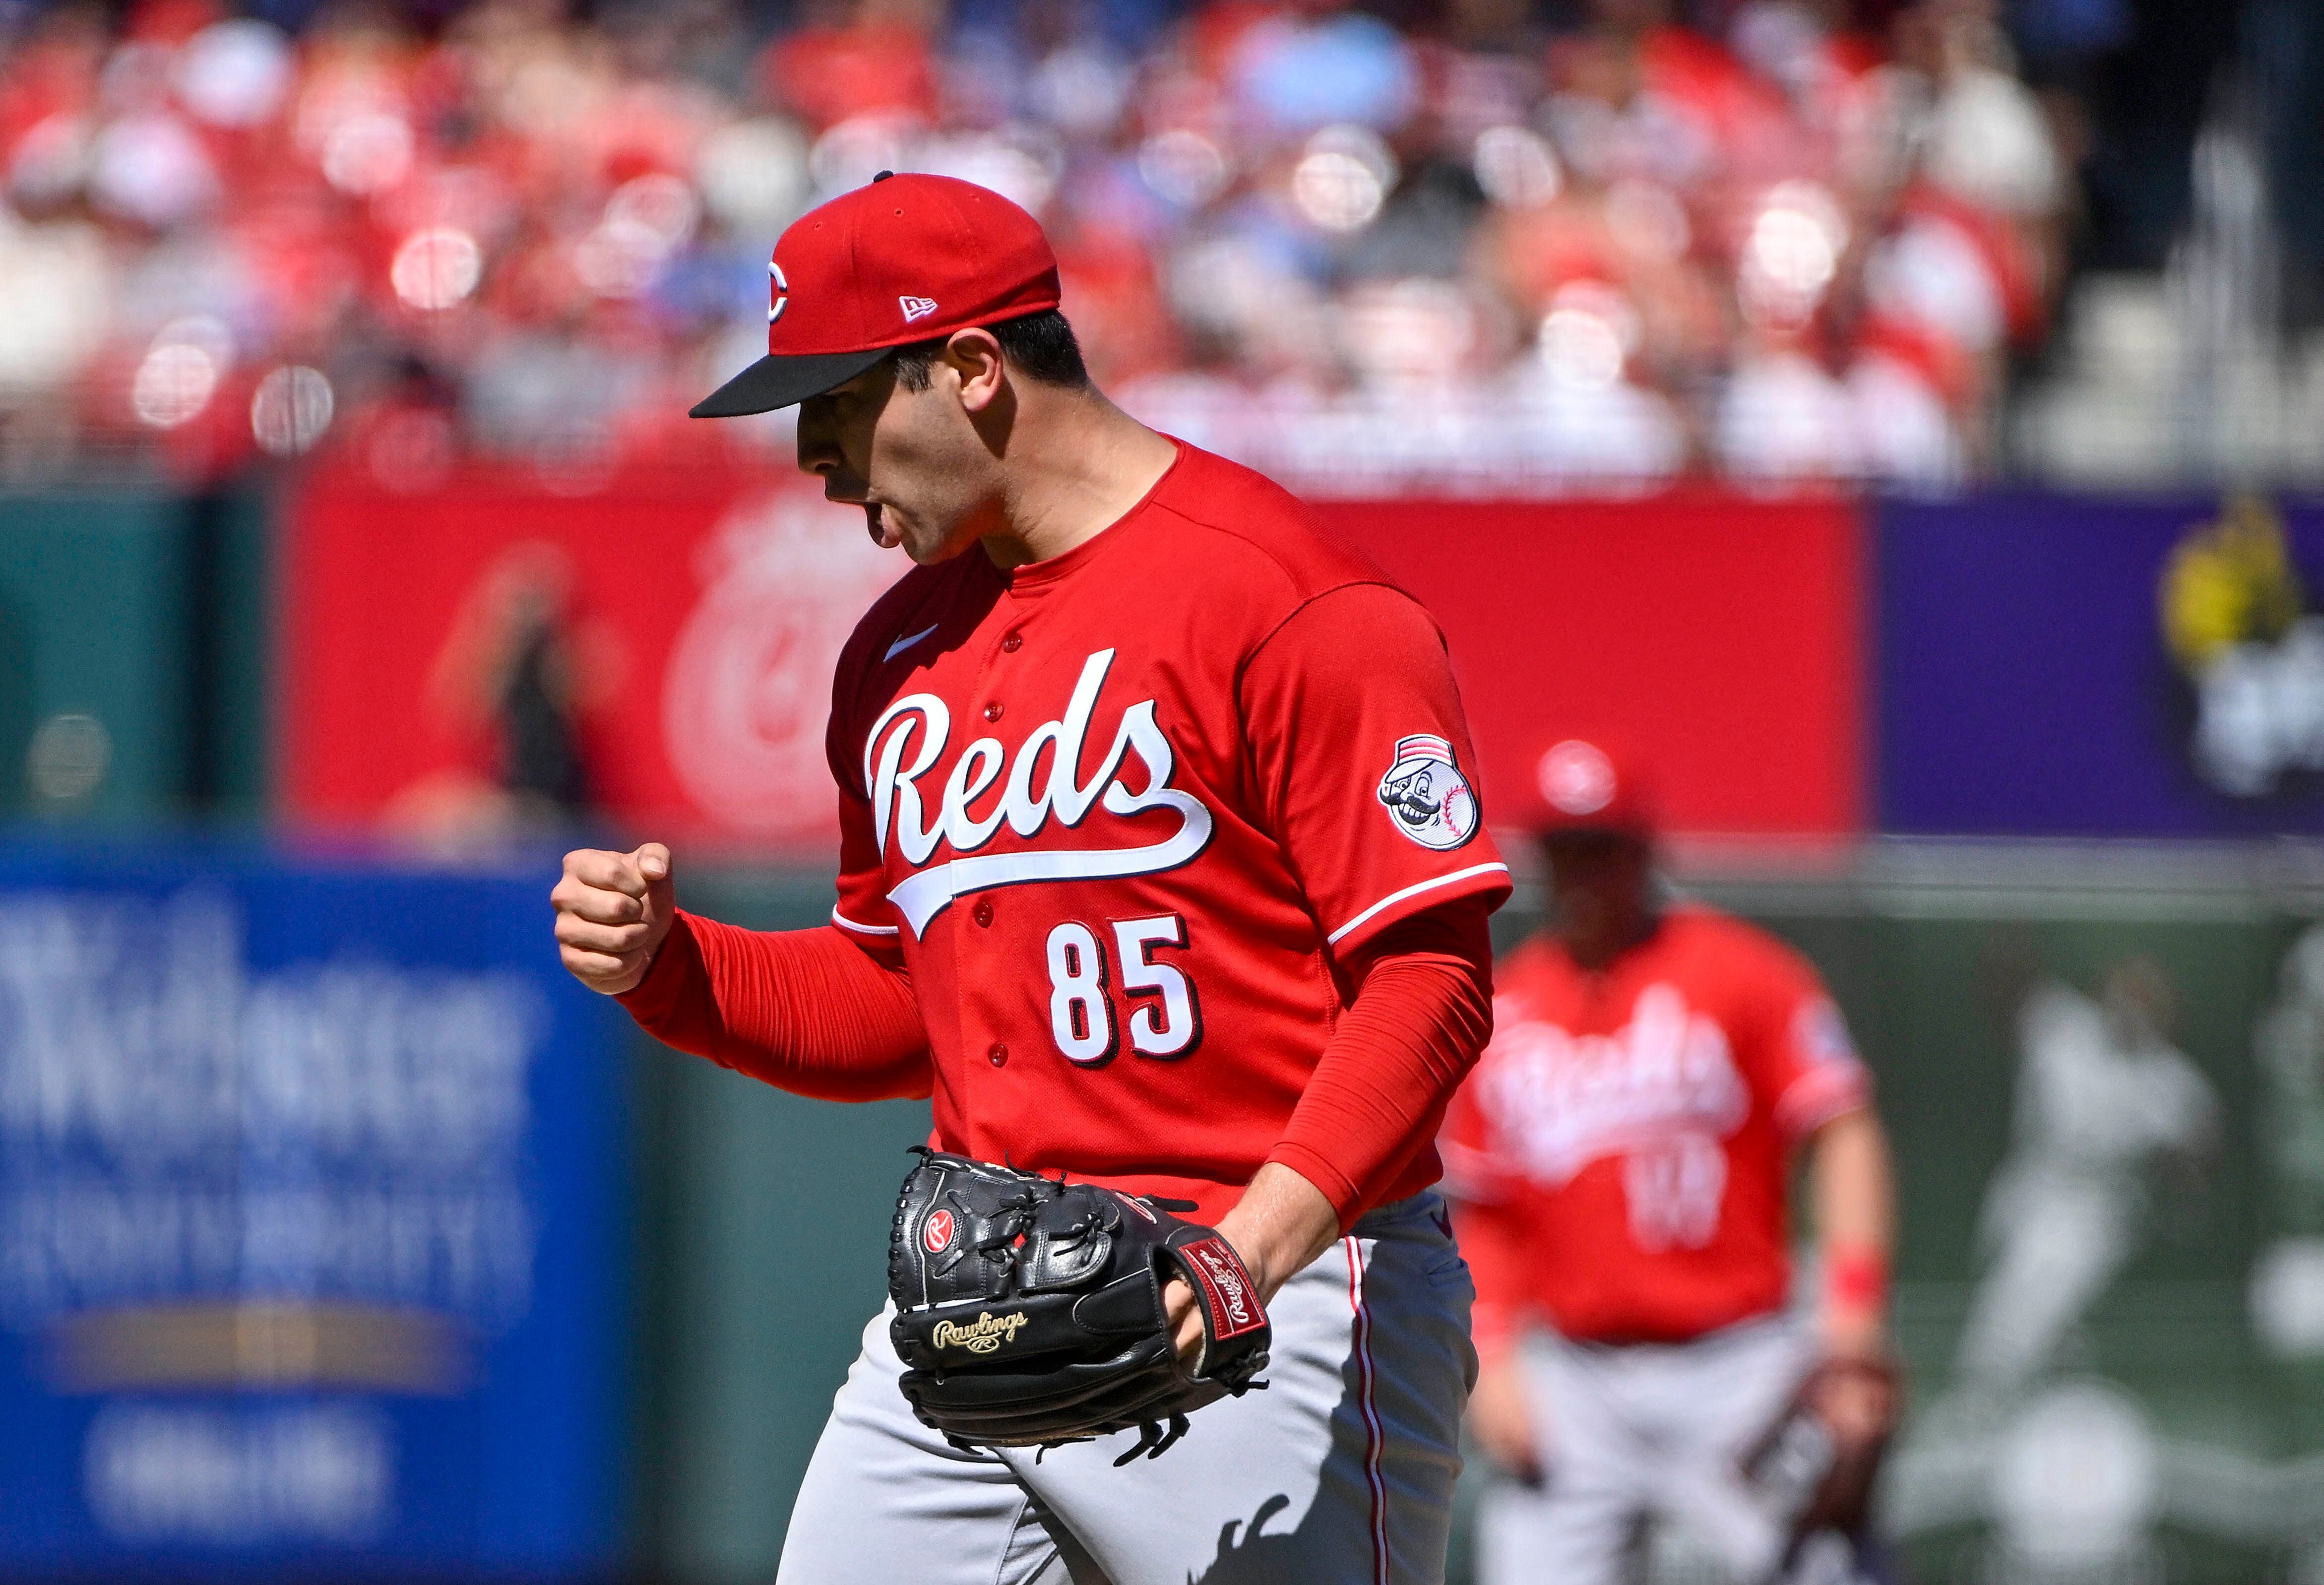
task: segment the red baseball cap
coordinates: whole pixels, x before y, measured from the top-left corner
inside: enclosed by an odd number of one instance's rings
[[[1656,813],[1648,781],[1634,762],[1592,742],[1570,738],[1547,748],[1535,761],[1534,785],[1521,801],[1527,827],[1546,836],[1572,832],[1603,831],[1650,837],[1656,826]]]
[[[783,233],[770,261],[769,354],[689,410],[696,418],[739,416],[779,409],[829,391],[872,366],[897,346],[1056,307],[1061,296],[1056,260],[1038,222],[1026,210],[988,189],[946,176],[881,172],[872,183],[810,210]]]

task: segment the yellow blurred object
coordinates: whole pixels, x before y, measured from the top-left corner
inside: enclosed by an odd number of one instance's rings
[[[51,1374],[66,1392],[169,1389],[366,1389],[423,1395],[455,1394],[473,1378],[470,1344],[460,1323],[446,1315],[358,1304],[283,1302],[199,1302],[102,1310],[68,1316],[55,1325],[50,1341]]]
[[[2272,641],[2286,631],[2304,609],[2305,592],[2291,562],[2282,516],[2272,504],[2252,494],[2229,497],[2217,521],[2196,526],[2173,549],[2160,585],[2160,616],[2166,641],[2181,667],[2191,674],[2201,672],[2223,651],[2245,640]]]

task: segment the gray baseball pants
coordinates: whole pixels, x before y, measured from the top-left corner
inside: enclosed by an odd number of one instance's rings
[[[872,1320],[804,1479],[786,1541],[777,1585],[906,1580],[933,1585],[1434,1585],[1443,1575],[1462,1410],[1476,1370],[1468,1326],[1473,1289],[1435,1194],[1427,1193],[1377,1210],[1282,1289],[1268,1308],[1274,1338],[1265,1388],[1198,1410],[1185,1436],[1157,1457],[1113,1467],[1137,1433],[1048,1450],[958,1451],[917,1421],[901,1394],[886,1312]]]
[[[1642,1577],[1640,1550],[1650,1521],[1671,1523],[1741,1580],[1766,1579],[1780,1562],[1789,1531],[1755,1502],[1739,1477],[1738,1458],[1771,1424],[1813,1362],[1813,1338],[1794,1317],[1779,1315],[1735,1325],[1685,1342],[1609,1347],[1537,1336],[1523,1356],[1545,1479],[1537,1489],[1498,1481],[1480,1503],[1478,1537],[1480,1585],[1618,1585]]]

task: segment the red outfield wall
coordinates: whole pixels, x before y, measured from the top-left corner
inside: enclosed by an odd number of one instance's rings
[[[503,754],[502,697],[541,617],[558,636],[547,676],[575,726],[594,801],[625,820],[678,835],[715,834],[751,844],[820,847],[829,839],[835,811],[822,747],[832,664],[854,620],[904,565],[869,544],[860,511],[832,508],[805,480],[762,473],[658,473],[576,499],[546,493],[526,478],[478,473],[422,495],[395,494],[355,467],[316,476],[290,511],[281,764],[288,812],[312,824],[456,832],[487,809]]]
[[[677,837],[797,851],[830,842],[834,805],[821,749],[831,665],[853,622],[904,563],[868,544],[859,511],[826,505],[806,480],[720,470],[622,480],[586,497],[548,495],[528,479],[476,473],[424,494],[397,494],[353,467],[318,474],[291,509],[281,760],[290,813],[315,824],[457,832],[494,806],[503,699],[543,620],[557,637],[537,676],[567,703],[595,799],[631,825]],[[1748,500],[1705,492],[1607,502],[1325,503],[1322,516],[1435,611],[1450,639],[1480,757],[1489,809],[1551,742],[1579,734],[1624,745],[1657,769],[1672,824],[1683,831],[1827,834],[1859,829],[1865,810],[1860,514],[1843,500]]]
[[[1673,828],[1702,833],[1831,834],[1859,830],[1866,816],[1864,579],[1868,574],[1860,509],[1844,499],[1749,500],[1705,491],[1619,502],[1323,504],[1325,521],[1359,545],[1436,614],[1452,645],[1489,800],[1530,775],[1539,752],[1562,737],[1581,736],[1627,748],[1654,771]]]

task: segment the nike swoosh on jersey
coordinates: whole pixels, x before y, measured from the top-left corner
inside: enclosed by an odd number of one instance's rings
[[[882,658],[883,662],[924,640],[937,631],[938,624],[932,625],[918,632],[895,640],[888,649]]]

